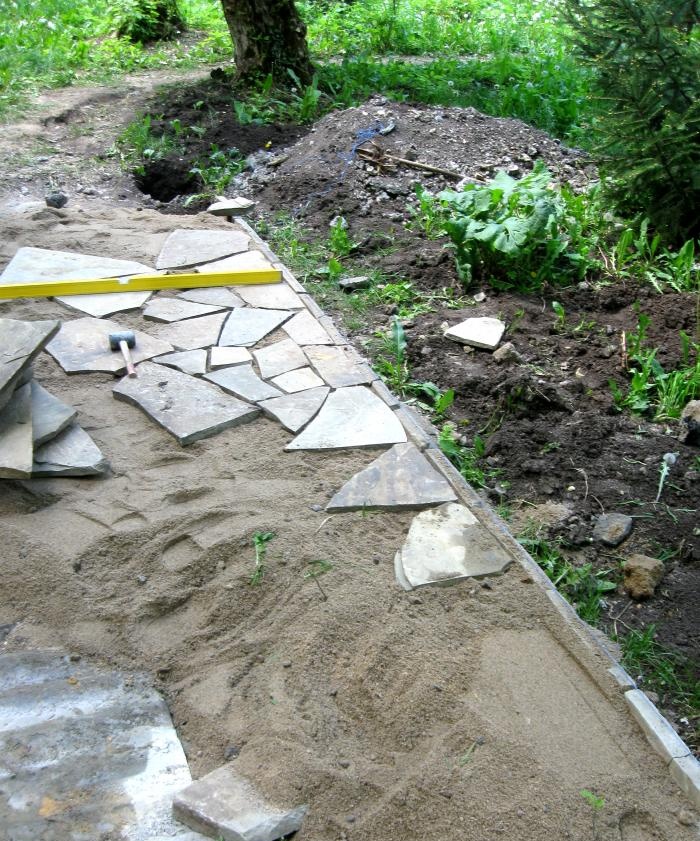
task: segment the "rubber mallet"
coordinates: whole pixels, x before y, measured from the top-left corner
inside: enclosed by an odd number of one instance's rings
[[[125,361],[127,373],[129,377],[136,377],[137,375],[131,356],[129,348],[135,348],[135,333],[132,331],[123,331],[109,334],[110,349],[115,351],[120,349]]]

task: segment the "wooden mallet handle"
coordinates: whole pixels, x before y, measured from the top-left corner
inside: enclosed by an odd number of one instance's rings
[[[127,342],[124,340],[119,340],[119,346],[125,361],[127,373],[129,377],[136,377],[137,375],[131,356]]]

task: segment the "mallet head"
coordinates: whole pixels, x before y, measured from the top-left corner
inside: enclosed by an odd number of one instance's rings
[[[132,331],[123,331],[109,334],[110,349],[114,351],[120,348],[120,342],[125,342],[128,348],[135,348],[135,333]]]

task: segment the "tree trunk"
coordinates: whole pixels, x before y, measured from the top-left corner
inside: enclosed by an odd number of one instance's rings
[[[290,81],[286,70],[291,69],[305,85],[311,81],[313,71],[306,41],[306,28],[297,11],[293,0],[221,0],[225,16],[234,44],[235,52],[236,74],[238,79],[249,80],[271,74],[277,81]]]

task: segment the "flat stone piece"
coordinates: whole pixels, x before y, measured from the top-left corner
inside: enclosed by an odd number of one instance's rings
[[[304,349],[310,363],[327,384],[334,388],[371,383],[375,380],[376,376],[369,366],[359,361],[353,349],[347,346],[315,346]]]
[[[290,339],[286,339],[252,352],[262,377],[267,379],[307,365],[307,360],[305,354],[297,344]]]
[[[674,760],[690,754],[690,749],[680,737],[669,722],[660,712],[653,702],[640,690],[636,688],[625,692],[625,699],[633,716],[643,730],[645,736],[656,752],[662,756],[666,764]]]
[[[329,395],[319,413],[304,430],[284,448],[287,450],[307,449],[311,450],[338,449],[354,447],[373,447],[405,442],[406,434],[395,414],[369,389],[362,385],[337,390]]]
[[[505,324],[498,319],[490,317],[469,318],[462,322],[449,328],[444,334],[446,338],[477,348],[494,349],[498,346],[505,330]]]
[[[12,319],[0,318],[0,410],[9,401],[16,387],[21,384],[25,373],[32,361],[58,331],[61,323],[55,320],[33,321],[24,321]]]
[[[671,776],[684,793],[686,794],[696,809],[700,810],[700,764],[694,756],[689,755],[687,756],[673,760],[669,765],[669,771]]]
[[[227,313],[223,312],[211,315],[188,319],[156,328],[158,337],[166,341],[179,350],[192,350],[209,347],[217,344]]]
[[[240,196],[217,201],[211,204],[206,210],[214,216],[230,216],[243,215],[256,204],[254,201]]]
[[[327,507],[327,511],[350,511],[371,508],[386,510],[394,510],[422,508],[456,500],[456,496],[448,482],[427,460],[412,443],[396,444],[362,471],[351,478],[331,500]]]
[[[477,578],[501,574],[513,560],[502,547],[465,506],[452,502],[448,502],[436,508],[421,512],[412,521],[406,541],[397,556],[397,564],[402,571],[409,589],[434,584],[449,584],[464,578],[473,577]]]
[[[216,272],[225,271],[269,269],[274,268],[271,262],[258,250],[251,250],[208,263],[201,269],[202,273],[207,272]]]
[[[125,364],[121,352],[110,350],[109,335],[116,332],[121,332],[125,329],[115,322],[104,319],[85,317],[83,318],[64,322],[55,338],[47,346],[47,350],[67,373],[86,372],[101,372],[118,373],[125,370]],[[130,353],[135,364],[147,359],[170,352],[174,349],[168,342],[135,330],[135,346]]]
[[[324,383],[311,368],[305,367],[280,375],[272,379],[273,383],[287,393],[293,393],[317,387],[323,386]]]
[[[247,250],[249,242],[249,236],[232,227],[232,231],[217,230],[177,229],[169,235],[156,261],[156,269],[170,269],[197,265],[220,259]]]
[[[339,287],[344,291],[350,292],[363,289],[369,288],[372,284],[371,278],[368,276],[355,276],[350,278],[340,279],[338,282]]]
[[[189,290],[179,293],[178,297],[184,300],[217,307],[232,308],[244,306],[244,302],[241,298],[226,287],[207,287],[203,288]]]
[[[258,409],[227,394],[215,386],[175,370],[146,361],[138,366],[136,378],[124,378],[113,387],[114,398],[136,405],[171,434],[183,445],[211,436],[225,429],[251,420],[257,416]]]
[[[267,284],[240,286],[234,286],[235,291],[250,306],[271,309],[280,309],[299,310],[304,308],[304,304],[296,293],[284,282],[273,284]]]
[[[72,407],[67,405],[51,394],[35,381],[31,381],[33,444],[37,447],[57,436],[62,431],[77,417],[77,411]]]
[[[633,520],[630,516],[618,513],[600,515],[597,519],[593,531],[593,539],[611,547],[615,547],[619,545],[630,535],[633,525]]]
[[[223,346],[252,346],[278,327],[290,317],[291,312],[272,309],[261,309],[246,308],[242,309],[235,309],[229,316],[225,324],[218,343]]]
[[[138,841],[162,837],[175,841],[190,838],[172,816],[172,797],[191,782],[188,765],[163,698],[139,677],[90,665],[85,658],[75,663],[59,652],[33,650],[0,655],[0,719],[2,723],[2,796],[0,800],[0,824],[3,838],[15,841],[60,841],[107,838]]]
[[[255,402],[281,396],[281,392],[258,377],[251,364],[247,365],[238,365],[218,370],[206,375],[206,379],[228,392],[251,402]]]
[[[173,810],[176,818],[195,830],[226,841],[275,841],[299,830],[308,807],[304,805],[289,809],[266,801],[247,780],[229,765],[221,767],[195,782],[175,796]]]
[[[293,339],[296,343],[303,346],[310,345],[332,345],[334,342],[325,330],[319,323],[307,310],[303,310],[295,315],[285,324],[283,328],[289,337]]]
[[[187,374],[198,376],[205,374],[207,370],[207,351],[203,349],[195,349],[195,350],[176,352],[157,357],[153,361],[179,370]]]
[[[147,319],[168,323],[216,313],[224,307],[201,304],[176,298],[162,298],[153,299],[144,310],[142,315]]]
[[[317,414],[331,389],[324,386],[260,402],[259,406],[264,412],[277,420],[290,431],[295,433],[308,423]]]
[[[250,352],[246,348],[240,347],[229,347],[213,346],[210,351],[210,358],[209,362],[211,370],[216,370],[221,368],[249,363],[252,363],[253,358]]]
[[[94,317],[102,317],[119,312],[139,309],[152,295],[151,291],[141,292],[108,293],[91,295],[76,295],[55,297],[55,300],[74,310],[85,313]]]
[[[108,463],[90,436],[77,423],[73,423],[61,433],[34,451],[33,477],[62,476],[93,476],[105,474],[109,468]]]
[[[32,434],[31,395],[31,384],[25,384],[16,390],[7,404],[0,412],[0,478],[27,478],[31,477],[33,446]]]

